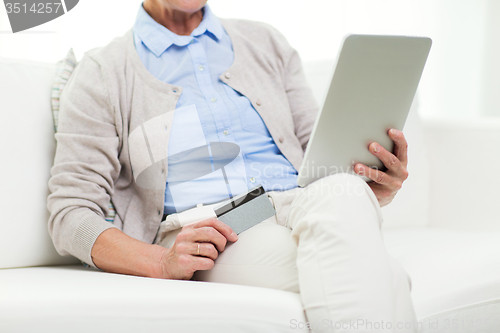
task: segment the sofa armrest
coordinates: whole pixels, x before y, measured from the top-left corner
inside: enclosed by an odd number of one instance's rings
[[[462,230],[500,230],[500,218],[499,214],[500,200],[500,177],[496,171],[500,163],[500,119],[494,118],[482,118],[480,119],[454,120],[424,120],[424,134],[430,162],[430,205],[429,218],[431,227],[437,227]]]

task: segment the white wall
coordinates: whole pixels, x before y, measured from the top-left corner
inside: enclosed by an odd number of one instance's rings
[[[64,56],[72,46],[75,50],[78,59],[87,49],[107,44],[113,37],[121,35],[133,25],[138,6],[143,1],[137,0],[81,0],[73,10],[55,20],[23,32],[12,34],[4,33],[11,28],[4,8],[0,8],[0,57],[21,58],[43,61],[56,61]]]
[[[428,26],[433,42],[433,46],[427,68],[426,86],[422,86],[422,98],[423,114],[429,116],[445,116],[457,118],[477,117],[481,115],[481,91],[483,87],[482,72],[482,66],[485,44],[490,41],[486,41],[485,20],[488,15],[486,8],[488,0],[442,0],[434,1],[430,0],[427,5],[429,16]]]
[[[466,118],[484,115],[500,115],[500,100],[494,93],[500,89],[500,66],[496,61],[500,56],[500,24],[498,18],[500,14],[500,0],[272,0],[209,0],[212,10],[221,17],[235,17],[269,22],[284,33],[292,45],[297,48],[304,60],[330,59],[332,65],[343,37],[349,33],[426,35],[434,39],[433,47],[421,82],[419,95],[422,115],[426,117],[443,117]],[[23,58],[45,61],[55,61],[63,57],[70,47],[74,48],[78,58],[88,49],[105,44],[115,36],[120,35],[132,26],[140,0],[81,0],[77,7],[64,16],[23,33],[13,34],[7,33],[10,29],[4,7],[0,8],[0,57]]]
[[[479,71],[481,76],[482,88],[480,98],[480,110],[481,114],[489,116],[500,116],[500,110],[500,79],[500,22],[499,18],[500,10],[500,1],[496,0],[489,0],[485,9],[486,15],[484,28],[485,32],[483,52],[479,55],[482,57],[480,62],[482,66]]]

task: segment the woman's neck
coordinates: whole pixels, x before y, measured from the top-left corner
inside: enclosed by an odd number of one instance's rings
[[[203,18],[202,8],[194,12],[184,12],[179,10],[173,9],[161,4],[160,1],[146,1],[142,4],[145,10],[154,20],[174,33],[178,35],[190,35],[195,28],[199,26]]]

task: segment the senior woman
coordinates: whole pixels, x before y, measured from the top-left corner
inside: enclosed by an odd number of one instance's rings
[[[336,323],[337,332],[371,331],[370,327],[355,327],[362,322],[378,323],[376,332],[401,332],[415,322],[407,275],[385,251],[380,232],[381,216],[380,207],[390,202],[407,176],[406,142],[402,133],[393,129],[388,132],[396,147],[393,155],[374,142],[368,149],[389,168],[385,173],[357,164],[354,171],[375,180],[368,185],[355,175],[330,175],[302,189],[297,187],[296,177],[318,108],[306,83],[298,54],[275,29],[262,23],[240,20],[218,20],[204,0],[145,0],[140,7],[133,29],[104,47],[88,51],[76,68],[62,96],[55,162],[49,184],[51,192],[47,202],[50,212],[49,229],[58,253],[74,256],[104,271],[168,279],[192,279],[253,285],[299,292],[309,323]],[[276,215],[237,236],[228,226],[215,219],[203,220],[171,232],[160,245],[156,244],[160,223],[165,215],[179,213],[200,203],[214,203],[227,199],[227,189],[239,194],[259,183],[264,186],[276,209]],[[221,174],[216,172],[185,184],[173,184],[180,168],[172,168],[171,153],[214,141],[235,143],[242,149],[238,165],[228,172],[229,183],[221,187]],[[169,153],[166,159],[156,162],[147,181],[153,186],[139,185],[134,170],[139,163],[133,131],[149,127],[160,128]],[[111,199],[118,213],[112,225],[104,220]],[[153,158],[150,148],[162,140],[152,140],[143,149]],[[334,325],[323,325],[320,329],[333,330]]]

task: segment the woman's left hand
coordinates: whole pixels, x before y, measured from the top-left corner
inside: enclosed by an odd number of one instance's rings
[[[401,188],[404,181],[408,178],[407,163],[407,142],[402,132],[391,128],[388,133],[389,137],[395,142],[394,155],[375,142],[371,143],[369,147],[370,152],[382,161],[387,169],[385,172],[368,167],[360,163],[355,165],[354,170],[357,174],[365,176],[373,180],[368,184],[373,191],[382,207],[390,203]]]

